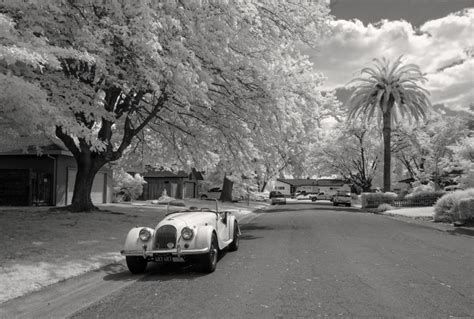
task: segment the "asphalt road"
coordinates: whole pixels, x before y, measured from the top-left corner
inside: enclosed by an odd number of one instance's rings
[[[149,266],[147,275],[75,314],[73,318],[233,318],[358,317],[422,317],[427,318],[474,317],[474,279],[473,275],[474,255],[472,237],[451,234],[382,216],[362,213],[350,208],[335,208],[326,204],[294,204],[275,207],[259,215],[244,227],[239,251],[222,255],[215,272],[207,275],[201,274],[191,267],[171,267]],[[123,274],[117,274],[117,280],[123,280]]]

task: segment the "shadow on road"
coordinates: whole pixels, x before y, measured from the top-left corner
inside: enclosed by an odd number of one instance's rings
[[[99,273],[100,272],[105,272],[106,274],[103,278],[104,281],[134,281],[142,275],[135,275],[129,272],[126,266],[122,264],[111,264],[104,267],[94,271],[95,272]]]
[[[191,280],[200,277],[208,275],[199,271],[199,265],[195,263],[190,263],[189,262],[182,264],[173,263],[167,264],[161,264],[151,263],[147,268],[146,275],[138,281],[146,282],[151,281],[166,281],[179,279],[186,280]],[[222,257],[222,254],[219,258],[219,261]]]
[[[362,212],[358,207],[335,206],[329,201],[323,201],[311,202],[308,201],[304,202],[291,202],[284,205],[279,205],[271,206],[264,210],[258,210],[254,212],[260,214],[266,214],[288,212],[304,211],[313,210],[322,210],[339,211]]]
[[[452,235],[463,235],[474,236],[474,228],[471,229],[467,228],[457,228],[453,230],[448,230],[447,232]]]
[[[254,223],[250,223],[248,224],[247,224],[240,226],[242,232],[246,231],[259,230],[271,230],[275,229],[266,225],[261,225]]]

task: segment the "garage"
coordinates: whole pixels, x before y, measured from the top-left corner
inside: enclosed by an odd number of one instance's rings
[[[30,204],[30,173],[28,169],[0,169],[0,206],[26,206]]]
[[[93,183],[91,193],[91,199],[94,204],[106,203],[107,196],[106,191],[107,190],[106,183],[106,174],[102,172],[96,173]],[[77,172],[77,170],[69,168],[67,176],[67,205],[70,205],[72,201],[74,187],[75,179]]]

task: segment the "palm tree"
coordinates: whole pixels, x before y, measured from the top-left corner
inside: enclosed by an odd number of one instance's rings
[[[348,114],[349,120],[359,117],[366,121],[370,120],[375,114],[380,124],[382,121],[383,129],[384,159],[384,191],[390,191],[391,181],[391,131],[392,123],[396,123],[402,118],[407,118],[411,122],[412,118],[418,121],[425,118],[425,111],[431,104],[428,98],[429,92],[416,83],[426,81],[418,66],[414,64],[409,64],[403,65],[402,55],[392,63],[388,60],[384,58],[380,59],[374,59],[374,66],[361,69],[361,77],[354,79],[350,83],[355,83],[357,86],[351,96],[350,101],[351,107]]]

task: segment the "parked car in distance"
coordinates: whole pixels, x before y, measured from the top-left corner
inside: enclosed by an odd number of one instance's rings
[[[351,205],[351,194],[347,192],[337,192],[333,199],[333,204],[334,206],[338,206],[340,204],[350,207]]]
[[[285,195],[284,195],[280,193],[275,195],[271,198],[271,205],[284,204],[286,204],[286,199]]]
[[[205,191],[201,192],[200,197],[200,199],[219,199],[221,195],[222,191],[223,190],[219,187],[213,187],[215,188],[211,188],[207,191]]]
[[[311,200],[313,201],[320,200],[332,200],[334,196],[333,194],[322,192],[319,193],[313,196],[311,196]]]
[[[302,192],[298,193],[300,194],[295,194],[295,198],[298,200],[304,200],[311,199],[311,194],[308,193],[304,191]]]
[[[237,251],[239,243],[240,230],[235,216],[230,212],[214,210],[207,208],[200,209],[193,207],[187,210],[171,212],[153,228],[147,227],[135,227],[130,230],[126,238],[124,247],[121,253],[125,257],[128,268],[134,274],[145,272],[148,262],[167,263],[177,263],[192,262],[200,265],[202,271],[209,273],[215,270],[218,259],[218,252],[226,248],[231,251]]]
[[[271,199],[277,195],[284,195],[279,191],[270,191],[269,195],[269,199]]]
[[[215,188],[211,188],[207,191],[204,191],[200,193],[199,198],[202,200],[212,199],[216,199],[219,200],[221,196],[222,190],[220,187],[213,187]],[[244,198],[242,195],[238,196],[236,196],[234,192],[232,200],[234,201],[238,201],[244,199]]]

